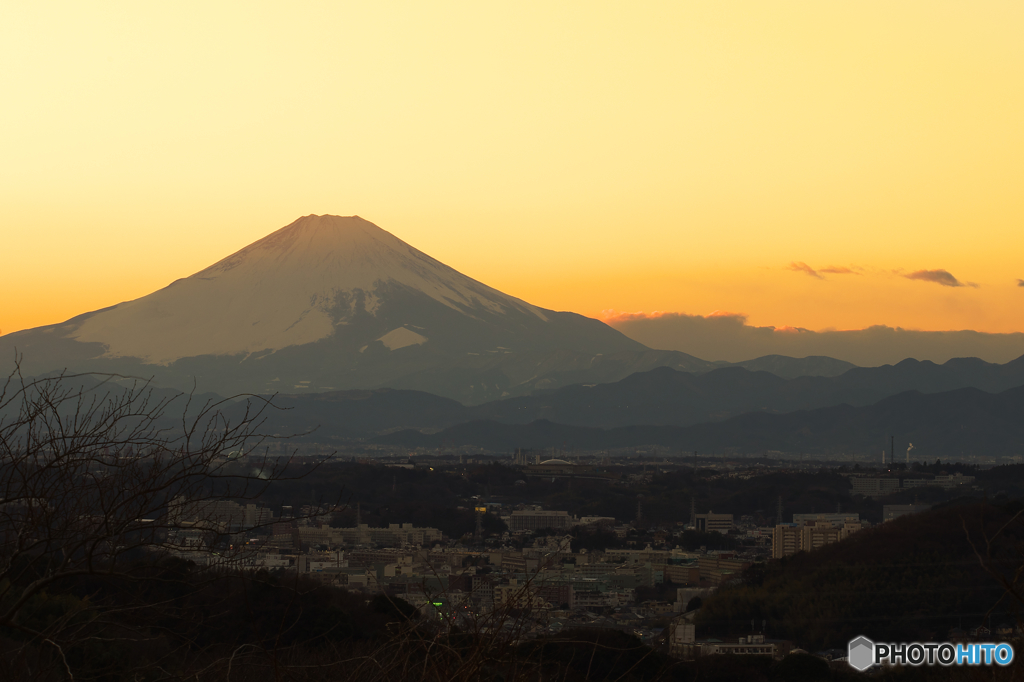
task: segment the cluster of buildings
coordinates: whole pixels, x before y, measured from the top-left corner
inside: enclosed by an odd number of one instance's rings
[[[638,588],[655,588],[668,583],[698,592],[683,594],[690,599],[740,575],[753,561],[753,557],[743,557],[734,552],[685,552],[681,550],[642,549],[572,550],[570,536],[555,535],[537,538],[531,546],[475,550],[446,543],[428,547],[413,545],[383,547],[319,546],[315,549],[279,546],[275,541],[261,544],[250,556],[252,567],[296,569],[320,581],[346,587],[361,587],[402,597],[411,603],[423,603],[440,595],[459,595],[457,602],[471,604],[475,613],[485,613],[512,600],[527,600],[536,608],[570,611],[611,609],[632,605]],[[665,606],[662,611],[671,611],[677,607]]]
[[[332,527],[313,514],[275,515],[261,506],[223,501],[190,502],[178,499],[171,508],[172,530],[163,544],[166,550],[198,563],[222,565],[249,570],[291,570],[320,582],[370,594],[382,593],[408,601],[426,614],[457,614],[461,618],[487,618],[518,608],[530,614],[527,635],[551,634],[572,626],[622,629],[651,642],[661,634],[670,618],[682,612],[693,597],[706,597],[721,584],[738,578],[759,557],[753,553],[656,549],[651,546],[572,551],[571,527],[580,525],[610,529],[622,538],[632,527],[607,517],[574,517],[566,512],[527,507],[513,510],[502,516],[509,528],[496,547],[468,547],[446,539],[438,529],[398,523],[379,529],[360,523],[352,527]],[[702,529],[726,533],[733,529],[733,516],[722,514],[696,514]],[[225,542],[230,543],[211,552],[214,542]]]
[[[777,524],[772,533],[772,558],[778,559],[802,551],[811,551],[825,545],[844,540],[852,534],[870,526],[869,522],[860,519],[858,513],[844,513],[802,514],[793,514],[793,522]],[[913,504],[883,505],[882,522],[891,521],[899,517],[922,512],[930,509],[930,505],[917,503]]]
[[[370,594],[383,593],[410,603],[428,617],[483,620],[514,612],[528,620],[516,636],[546,636],[567,628],[587,627],[621,629],[652,643],[664,641],[673,655],[685,658],[724,653],[784,656],[792,650],[792,643],[768,638],[762,629],[734,639],[697,638],[688,606],[695,597],[706,598],[722,585],[738,579],[753,564],[771,557],[780,558],[841,541],[870,525],[855,513],[794,514],[792,522],[758,528],[752,518],[719,513],[692,514],[689,523],[648,530],[644,545],[626,544],[639,536],[635,526],[607,517],[575,517],[566,512],[525,505],[509,510],[479,501],[478,516],[490,510],[498,513],[509,529],[486,543],[459,544],[444,536],[440,530],[406,523],[375,527],[358,522],[352,527],[331,527],[316,510],[304,509],[293,515],[287,506],[278,517],[262,506],[217,500],[196,503],[176,499],[169,512],[175,527],[164,546],[179,555],[203,563],[217,563],[244,569],[293,571],[320,582]],[[673,540],[687,530],[726,535],[745,540],[742,550],[670,549]],[[580,526],[614,532],[627,547],[573,551],[571,529]],[[886,519],[923,510],[923,505],[886,505]],[[211,537],[229,538],[231,552],[209,552]],[[862,481],[897,479],[852,479]]]
[[[870,525],[865,521],[861,521],[856,513],[837,513],[835,514],[793,514],[793,523],[783,523],[775,525],[772,541],[772,557],[778,559],[795,554],[801,551],[811,551],[825,545],[840,541]]]
[[[371,527],[366,524],[359,524],[354,527],[332,527],[324,523],[301,523],[284,521],[271,524],[270,534],[266,541],[267,546],[279,548],[324,547],[370,546],[375,547],[431,546],[442,541],[443,535],[439,529],[426,527],[417,527],[410,523],[390,524],[386,527]]]
[[[965,476],[959,473],[948,475],[937,475],[931,478],[914,478],[894,476],[856,477],[850,479],[852,489],[852,493],[874,498],[882,497],[914,488],[935,487],[945,490],[966,489],[973,487],[975,480],[975,476]]]
[[[686,613],[672,622],[667,639],[669,654],[674,657],[690,660],[704,656],[727,654],[740,655],[768,656],[779,660],[794,651],[793,641],[769,638],[764,633],[764,624],[759,632],[752,631],[749,635],[730,637],[712,637],[696,638],[695,613]]]

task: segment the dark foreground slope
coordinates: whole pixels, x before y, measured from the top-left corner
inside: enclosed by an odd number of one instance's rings
[[[546,615],[521,609],[496,611],[478,627],[471,616],[447,619],[445,609],[421,612],[402,598],[379,593],[373,596],[329,586],[286,572],[203,572],[183,560],[142,561],[131,567],[129,576],[93,576],[62,584],[31,603],[21,629],[0,629],[0,679],[39,682],[98,680],[117,682],[200,680],[211,682],[333,682],[341,679],[350,682],[476,682],[480,680],[585,682],[671,682],[788,679],[771,673],[791,666],[756,657],[679,662],[621,630],[586,628],[533,638],[530,634]],[[71,622],[59,640],[32,638],[35,629],[46,629],[62,621]],[[820,679],[846,679],[819,663]]]
[[[706,635],[742,634],[749,631],[750,621],[767,621],[767,630],[772,636],[789,638],[812,650],[845,647],[848,641],[861,634],[875,641],[945,641],[951,627],[997,626],[1014,623],[1015,603],[994,575],[1011,576],[1021,563],[1016,547],[1024,538],[1024,523],[1013,517],[1023,508],[1019,502],[1004,506],[978,504],[954,505],[899,519],[857,533],[844,541],[768,564],[766,569],[747,572],[742,583],[723,588],[705,603],[699,615],[698,628]],[[986,539],[991,540],[991,560],[986,555]],[[972,545],[979,548],[984,564]]]

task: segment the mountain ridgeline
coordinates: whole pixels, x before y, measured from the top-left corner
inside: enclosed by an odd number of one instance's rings
[[[372,438],[370,442],[408,447],[474,446],[494,451],[510,452],[513,448],[548,448],[594,450],[656,445],[683,451],[761,455],[776,452],[815,455],[853,455],[877,457],[880,449],[885,449],[891,434],[897,434],[900,449],[909,441],[915,444],[914,456],[947,460],[976,455],[997,456],[1018,455],[1024,452],[1024,386],[993,395],[973,388],[933,394],[906,392],[862,408],[846,405],[782,414],[748,413],[720,422],[699,424],[691,427],[636,425],[606,429],[563,425],[541,419],[524,425],[482,421],[466,422],[435,433],[406,430]]]
[[[274,402],[288,408],[273,425],[282,432],[314,432],[307,438],[326,443],[368,438],[377,443],[415,447],[471,445],[501,452],[520,447],[576,447],[586,450],[656,444],[685,450],[750,452],[875,452],[890,434],[898,434],[925,452],[944,458],[972,453],[1017,454],[1024,450],[1024,366],[1023,357],[1001,366],[972,359],[955,359],[942,365],[908,360],[893,366],[853,369],[837,377],[800,377],[789,379],[730,366],[698,375],[660,367],[610,384],[578,385],[472,406],[422,392],[386,389],[278,396]]]

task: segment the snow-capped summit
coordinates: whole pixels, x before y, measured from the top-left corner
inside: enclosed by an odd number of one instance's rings
[[[244,270],[255,278],[276,271],[291,281],[296,289],[325,287],[333,291],[374,291],[381,282],[395,282],[414,288],[453,308],[482,306],[498,313],[511,307],[530,311],[544,319],[543,314],[536,308],[475,281],[412,247],[383,229],[357,216],[310,215],[301,218],[195,275],[208,278],[224,275],[231,271]],[[376,300],[367,300],[368,311],[376,307]]]
[[[201,271],[144,297],[76,317],[63,323],[0,337],[0,362],[23,352],[23,369],[32,374],[67,368],[79,371],[102,371],[154,377],[160,384],[222,393],[316,391],[353,388],[401,387],[422,389],[473,403],[520,392],[572,379],[617,353],[646,353],[650,351],[601,322],[572,313],[545,310],[491,288],[452,269],[358,216],[307,215]],[[620,363],[634,371],[665,358],[639,360],[631,355]]]
[[[403,288],[418,292],[449,308],[474,318],[484,312],[503,314],[513,311],[547,319],[540,309],[484,285],[439,262],[363,218],[309,215],[301,218],[199,272],[148,295],[90,316],[71,336],[79,341],[103,343],[108,357],[135,357],[146,363],[164,365],[190,356],[249,354],[312,343],[334,335],[337,327],[350,324],[361,311],[376,316],[388,291]],[[392,348],[425,342],[422,334],[401,328],[388,331],[399,336],[384,344]]]

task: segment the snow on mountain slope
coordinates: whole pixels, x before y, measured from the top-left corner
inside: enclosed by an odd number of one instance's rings
[[[397,285],[415,290],[464,315],[518,313],[548,321],[542,310],[476,281],[443,264],[358,216],[347,217],[307,215],[198,273],[144,297],[96,313],[85,319],[71,336],[79,342],[99,342],[106,347],[105,358],[132,357],[149,364],[167,365],[181,358],[208,355],[249,354],[312,343],[327,338],[359,312],[375,314],[381,305],[382,290]],[[389,350],[427,342],[428,338],[402,327],[379,339]]]
[[[420,345],[427,342],[429,339],[404,327],[399,327],[381,337],[377,340],[381,342],[390,350],[395,350],[413,345]]]
[[[151,378],[157,385],[221,393],[273,393],[289,387],[307,392],[408,386],[471,403],[587,380],[596,374],[616,378],[627,368],[651,369],[662,364],[705,367],[708,363],[677,353],[665,358],[599,321],[573,313],[541,309],[468,278],[359,217],[306,216],[193,275],[137,300],[82,314],[62,323],[0,336],[0,371],[6,366],[4,358],[21,358],[21,369],[30,376],[53,371],[106,372]]]

